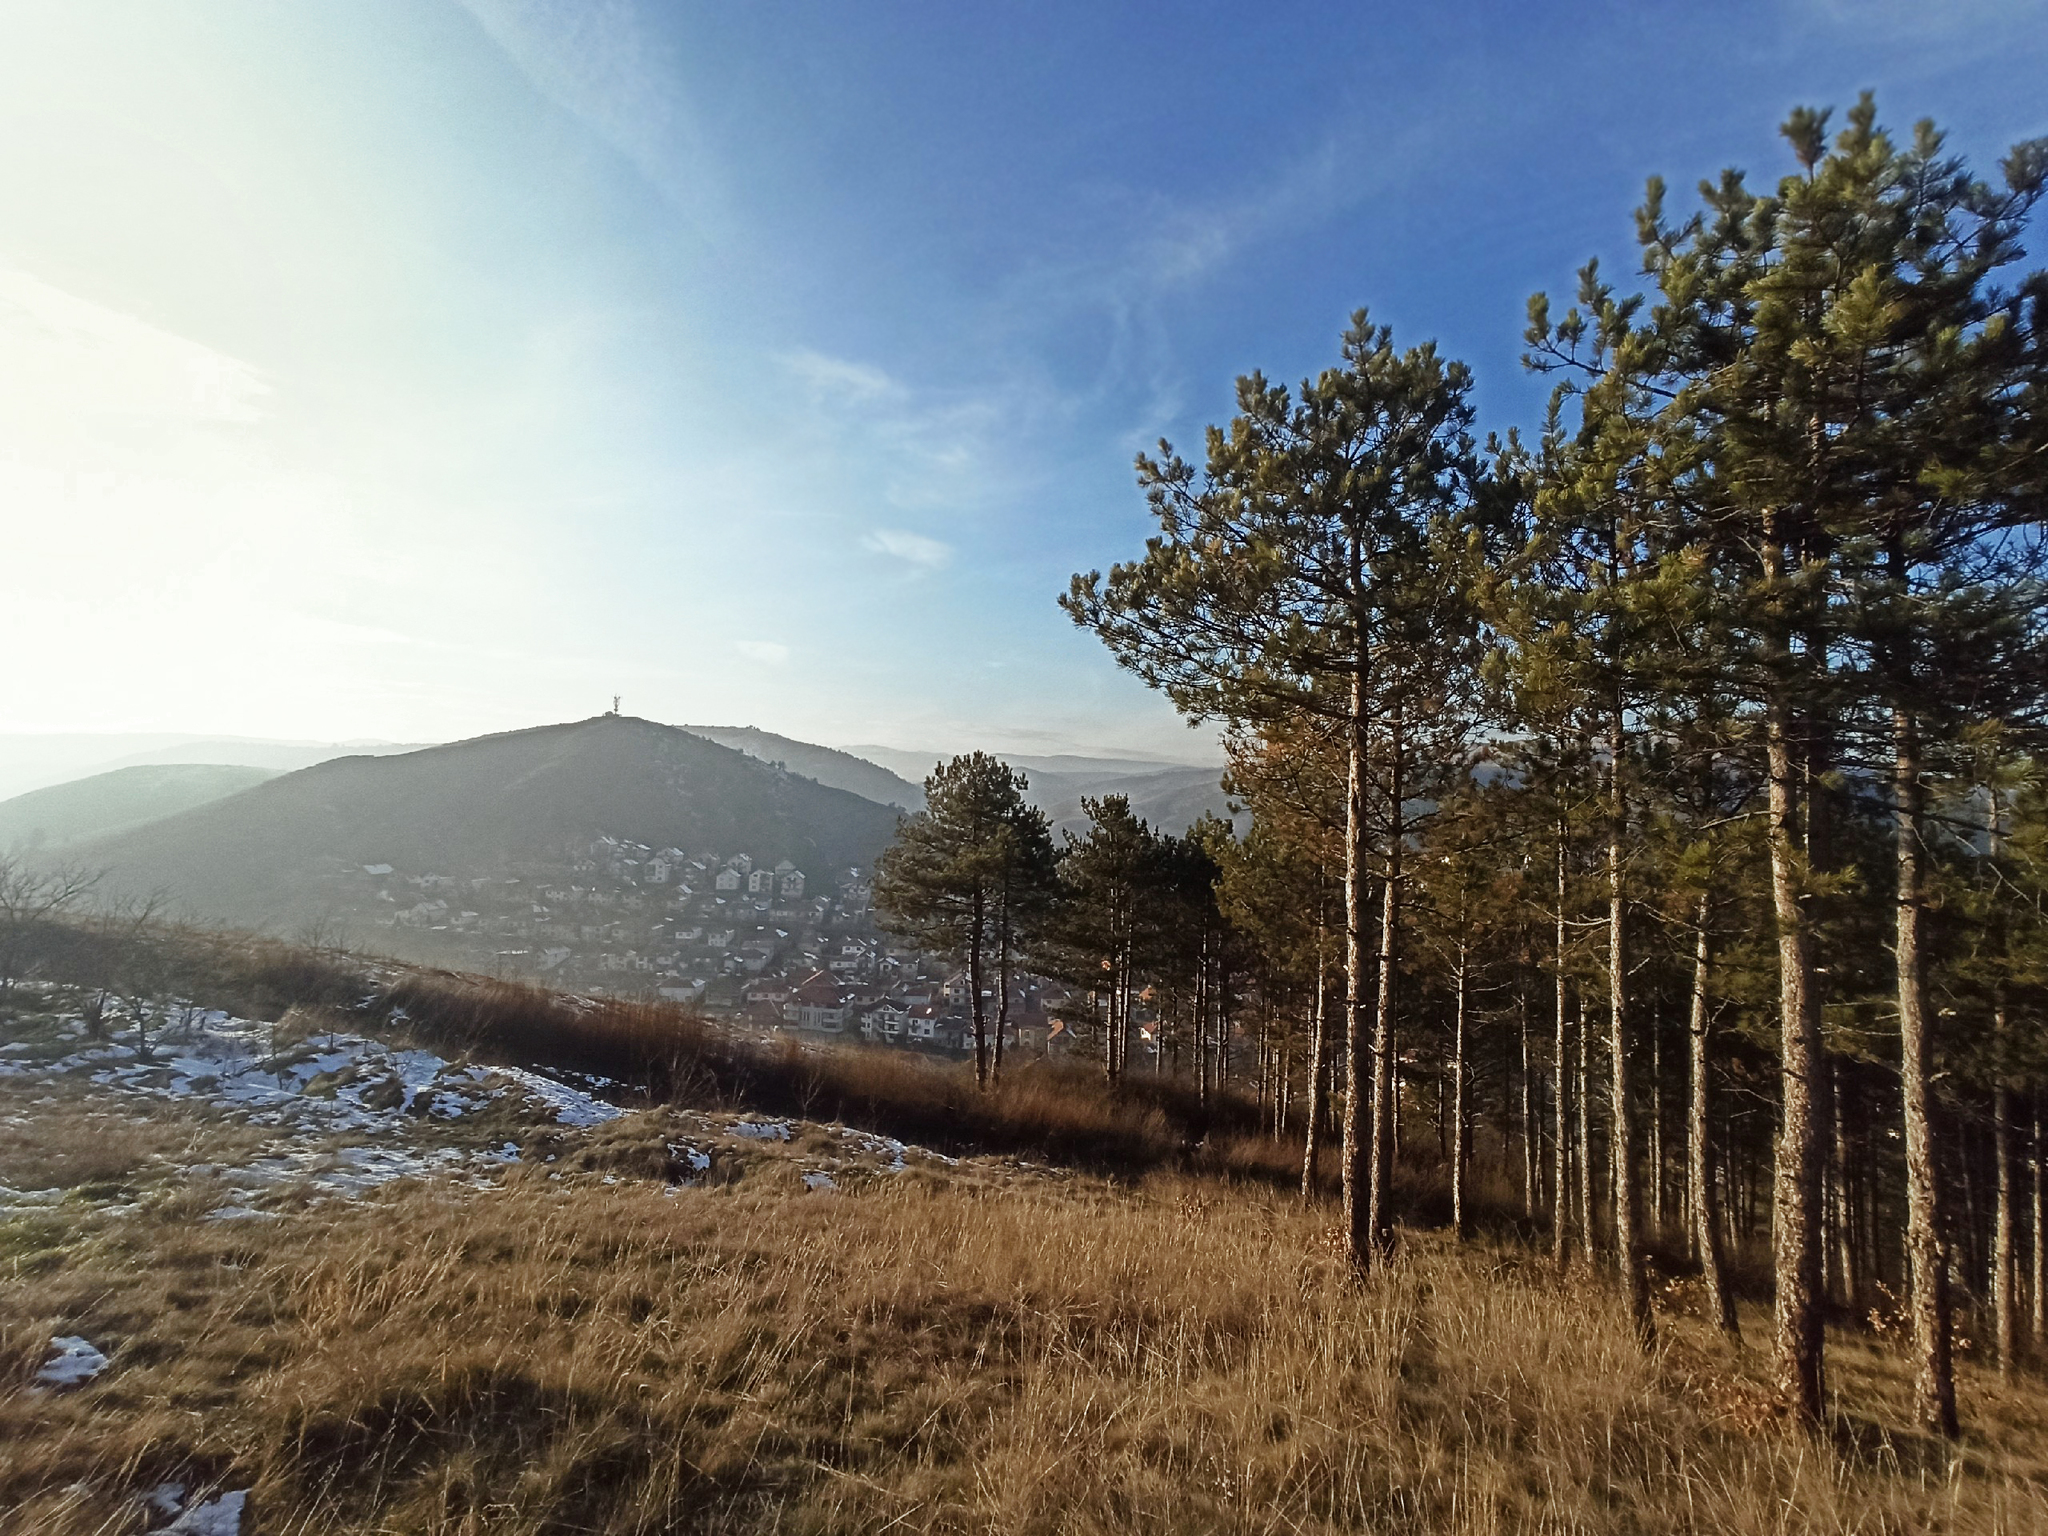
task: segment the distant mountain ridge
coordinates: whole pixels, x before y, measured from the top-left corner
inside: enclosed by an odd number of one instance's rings
[[[1080,806],[1083,799],[1123,794],[1135,813],[1159,829],[1178,835],[1206,814],[1230,817],[1229,800],[1220,787],[1223,769],[1144,759],[1099,758],[1071,755],[1032,755],[997,752],[993,754],[1027,775],[1026,799],[1048,816],[1057,831],[1085,832],[1090,822]],[[920,778],[947,755],[871,746],[846,748],[849,753],[873,754],[873,759],[903,774],[916,769]]]
[[[249,766],[200,763],[132,766],[34,790],[0,802],[0,850],[53,848],[113,834],[236,794],[276,776],[276,770]]]
[[[243,766],[285,773],[344,755],[383,754],[414,751],[427,743],[395,743],[377,740],[323,742],[261,738],[204,736],[186,733],[0,733],[0,799],[133,766],[154,765]]]
[[[166,891],[177,911],[200,920],[262,925],[321,915],[336,877],[387,863],[403,873],[483,874],[529,863],[560,862],[605,835],[691,852],[746,853],[770,863],[786,858],[815,875],[871,862],[892,837],[899,812],[679,729],[634,717],[601,716],[579,722],[508,732],[392,756],[340,758],[273,779],[229,797],[81,847],[78,855],[106,866],[115,889]]]
[[[775,763],[831,787],[843,789],[879,803],[913,811],[923,807],[922,773],[914,782],[871,760],[846,751],[804,742],[752,727],[731,727],[684,725],[678,728],[769,763]]]

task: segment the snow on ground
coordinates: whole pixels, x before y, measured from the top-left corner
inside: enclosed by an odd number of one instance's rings
[[[602,1079],[454,1062],[428,1051],[342,1031],[280,1042],[273,1025],[172,1004],[162,1011],[175,1022],[154,1030],[144,1051],[132,1031],[95,1043],[76,1020],[63,1025],[54,1059],[35,1060],[35,1048],[0,1048],[0,1077],[32,1090],[36,1081],[84,1081],[113,1096],[188,1103],[266,1133],[256,1155],[181,1167],[179,1174],[217,1181],[219,1202],[203,1212],[209,1221],[270,1221],[296,1200],[355,1199],[399,1179],[429,1179],[459,1187],[488,1188],[521,1155],[518,1141],[482,1141],[465,1126],[484,1110],[504,1105],[522,1126],[588,1133],[627,1113],[586,1089],[616,1086]],[[701,1183],[723,1148],[791,1157],[809,1191],[838,1190],[849,1174],[902,1174],[912,1159],[951,1167],[956,1161],[873,1132],[776,1117],[667,1110],[684,1137],[669,1142],[675,1188]],[[80,1201],[64,1190],[15,1190],[0,1184],[0,1219],[76,1209]],[[122,1216],[141,1208],[109,1200],[87,1203],[98,1217]]]
[[[221,1493],[214,1498],[192,1506],[161,1531],[158,1536],[239,1536],[247,1494],[246,1490]]]
[[[586,1130],[627,1112],[535,1070],[456,1064],[430,1051],[399,1046],[353,1033],[320,1034],[296,1043],[278,1042],[273,1025],[188,1009],[172,1011],[181,1021],[154,1031],[145,1052],[131,1031],[98,1044],[83,1041],[83,1027],[67,1027],[61,1034],[78,1047],[53,1060],[33,1061],[21,1049],[0,1053],[0,1079],[82,1079],[115,1096],[184,1102],[219,1111],[230,1120],[273,1132],[259,1156],[242,1163],[190,1165],[184,1173],[219,1179],[230,1198],[206,1214],[217,1221],[268,1217],[258,1203],[266,1193],[290,1188],[317,1198],[355,1198],[397,1179],[439,1177],[473,1185],[489,1184],[504,1166],[519,1160],[519,1144],[435,1145],[434,1126],[450,1128],[494,1105],[508,1104],[523,1121]],[[66,1199],[63,1190],[21,1191],[0,1186],[0,1217],[38,1213]],[[130,1210],[108,1205],[101,1215]]]
[[[80,1385],[98,1376],[108,1365],[108,1357],[82,1336],[60,1336],[51,1340],[51,1356],[36,1374],[36,1382],[53,1387],[71,1387]]]

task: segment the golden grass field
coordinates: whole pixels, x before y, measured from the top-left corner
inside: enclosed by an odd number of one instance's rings
[[[1077,1077],[1022,1073],[991,1104],[930,1066],[727,1055],[711,1088],[580,1129],[515,1111],[509,1098],[457,1120],[394,1116],[374,1132],[418,1154],[519,1147],[490,1177],[405,1176],[345,1199],[287,1182],[266,1193],[264,1218],[216,1220],[235,1164],[277,1147],[276,1134],[215,1103],[114,1093],[81,1075],[0,1074],[0,1187],[41,1194],[0,1214],[0,1536],[110,1536],[165,1527],[144,1497],[161,1484],[247,1492],[241,1532],[1392,1532],[2027,1532],[2048,1530],[2048,1397],[2031,1371],[2004,1385],[1966,1353],[1960,1372],[1966,1438],[1951,1450],[1913,1431],[1897,1347],[1862,1329],[1831,1338],[1832,1425],[1819,1439],[1792,1431],[1774,1408],[1762,1311],[1746,1307],[1747,1346],[1730,1346],[1696,1317],[1686,1281],[1663,1285],[1658,1348],[1642,1353],[1603,1274],[1580,1267],[1562,1275],[1510,1231],[1460,1249],[1437,1230],[1404,1228],[1397,1262],[1361,1284],[1344,1268],[1330,1203],[1303,1204],[1286,1186],[1288,1149],[1236,1133],[1189,1145],[1157,1102],[1106,1106]],[[818,1122],[835,1112],[882,1131],[944,1126],[960,1104],[955,1152],[983,1125],[1002,1150],[949,1161]],[[69,1390],[37,1387],[53,1338],[87,1337],[110,1358],[101,1375]],[[13,1063],[74,1049],[77,1028],[57,1005],[11,1023]],[[1031,1140],[1142,1158],[1117,1177],[1019,1160]],[[299,1012],[269,1034],[331,1036],[336,1016]],[[789,1114],[787,1141],[755,1137],[738,1112]],[[1416,1169],[1410,1205],[1428,1209],[1427,1170]],[[447,1021],[421,1026],[453,1053]]]
[[[1128,1187],[990,1162],[841,1177],[836,1191],[808,1193],[789,1158],[767,1150],[717,1183],[677,1190],[632,1170],[667,1133],[655,1109],[596,1132],[560,1180],[529,1163],[488,1192],[412,1183],[264,1223],[201,1223],[175,1198],[79,1237],[10,1232],[0,1285],[0,1530],[41,1535],[145,1530],[138,1492],[168,1480],[251,1489],[246,1530],[266,1532],[1093,1531],[2032,1531],[2048,1527],[2048,1409],[2035,1379],[2011,1390],[1966,1367],[1969,1438],[1953,1457],[1908,1431],[1901,1361],[1860,1340],[1838,1339],[1833,1360],[1845,1414],[1826,1443],[1790,1434],[1772,1414],[1759,1351],[1731,1352],[1675,1305],[1656,1353],[1642,1356],[1605,1285],[1521,1252],[1407,1233],[1400,1263],[1361,1286],[1345,1276],[1327,1215],[1272,1191],[1162,1175]],[[66,1394],[24,1390],[53,1334],[101,1340],[115,1363],[98,1381]],[[166,1118],[102,1125],[74,1151],[102,1179],[147,1147],[210,1130]],[[15,1125],[5,1159],[54,1156]]]

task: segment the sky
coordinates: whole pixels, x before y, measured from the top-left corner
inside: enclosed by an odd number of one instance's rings
[[[1213,731],[1191,730],[1055,606],[1071,575],[1140,553],[1149,526],[1130,463],[1162,436],[1193,447],[1247,370],[1294,380],[1328,365],[1354,308],[1472,364],[1482,430],[1535,425],[1547,388],[1518,365],[1527,296],[1569,292],[1585,259],[1633,273],[1632,211],[1653,172],[1681,190],[1731,164],[1768,183],[1790,167],[1774,129],[1794,104],[1847,106],[1867,87],[1895,130],[1930,115],[1985,173],[2013,141],[2048,133],[2048,0],[1813,0],[1415,5],[643,3],[632,0],[0,0],[0,597],[10,633],[0,732],[149,732],[429,742],[591,715],[608,707],[678,723],[751,724],[809,741],[1212,759]]]

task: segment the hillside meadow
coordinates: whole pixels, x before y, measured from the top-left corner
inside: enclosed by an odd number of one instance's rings
[[[224,1165],[262,1153],[271,1130],[204,1100],[112,1096],[88,1077],[0,1076],[0,1185],[62,1194],[0,1224],[0,1533],[121,1533],[163,1528],[152,1491],[244,1494],[243,1532],[1090,1531],[2019,1532],[2048,1527],[2048,1408],[2031,1371],[2005,1385],[1964,1352],[1965,1440],[1947,1447],[1913,1429],[1909,1373],[1893,1326],[1840,1328],[1830,1340],[1831,1416],[1817,1437],[1790,1427],[1771,1388],[1761,1305],[1745,1304],[1746,1347],[1728,1344],[1698,1316],[1697,1284],[1675,1272],[1659,1283],[1656,1349],[1638,1350],[1621,1297],[1599,1271],[1556,1269],[1502,1220],[1463,1248],[1419,1219],[1402,1229],[1397,1262],[1362,1283],[1351,1277],[1331,1205],[1301,1202],[1279,1170],[1224,1130],[1191,1148],[1170,1103],[1117,1106],[1070,1078],[1058,1094],[1024,1074],[982,1111],[999,1151],[889,1149],[884,1119],[928,1123],[960,1077],[850,1056],[739,1081],[674,1057],[676,1080],[602,1125],[499,1117],[474,1130],[421,1115],[405,1137],[518,1144],[497,1178],[401,1177],[344,1200],[284,1187],[257,1219],[217,1220]],[[223,992],[346,991],[359,980],[341,960],[264,947],[215,951]],[[494,991],[456,977],[385,975],[385,996],[409,984],[420,1021],[400,1044],[448,1049],[465,994],[474,1036]],[[61,986],[13,1008],[14,1061],[55,1050],[68,1012]],[[89,1339],[109,1363],[73,1388],[38,1383],[55,1339]],[[302,1003],[284,1027],[332,1043],[344,1015]],[[782,1121],[740,1120],[810,1072],[810,1111],[767,1103]],[[1428,1170],[1414,1170],[1410,1205],[1429,1208]],[[870,1133],[824,1123],[844,1109]],[[1025,1149],[1033,1133],[1068,1155]]]

